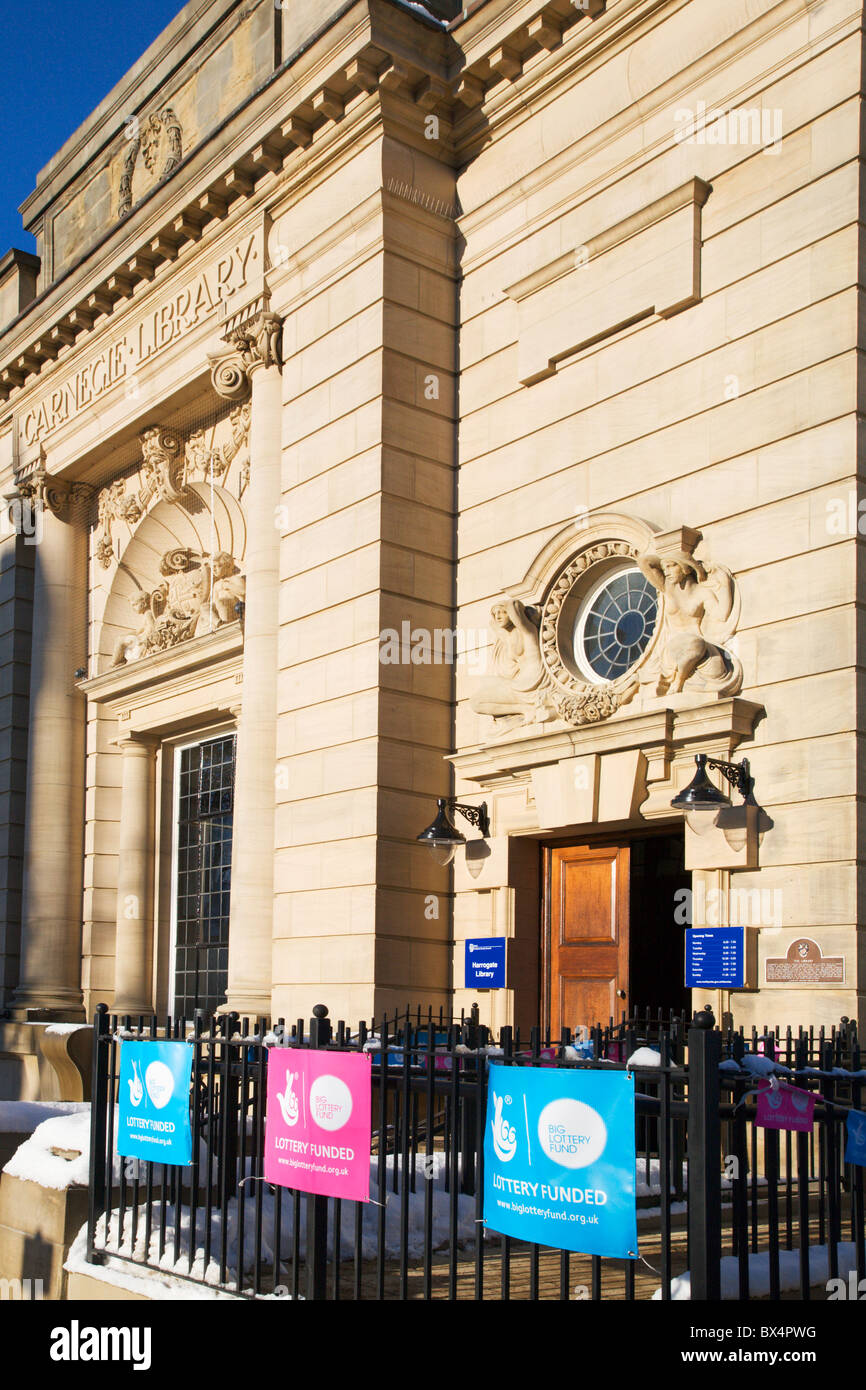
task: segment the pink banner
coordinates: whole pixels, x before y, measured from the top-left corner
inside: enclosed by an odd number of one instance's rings
[[[371,1060],[368,1054],[273,1048],[268,1053],[267,1101],[264,1164],[265,1180],[304,1192],[366,1202],[369,1198],[371,1143]]]
[[[786,1085],[774,1089],[767,1083],[762,1083],[757,1102],[756,1124],[760,1127],[775,1129],[808,1132],[812,1131],[816,1094]]]

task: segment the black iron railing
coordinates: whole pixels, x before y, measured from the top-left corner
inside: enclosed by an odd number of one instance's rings
[[[799,1297],[808,1298],[813,1285],[852,1267],[865,1278],[863,1167],[844,1164],[846,1114],[862,1108],[864,1081],[856,1029],[846,1021],[830,1031],[718,1031],[706,1012],[687,1028],[678,1020],[642,1014],[597,1028],[578,1044],[568,1031],[554,1041],[535,1028],[528,1035],[506,1028],[494,1039],[473,1012],[455,1019],[415,1009],[351,1031],[340,1021],[334,1029],[322,1007],[306,1027],[221,1015],[211,1019],[118,1019],[99,1006],[95,1031],[88,1257],[94,1264],[113,1259],[251,1298],[282,1296],[322,1299],[626,1299],[673,1296],[672,1282],[689,1270],[692,1299],[718,1299],[734,1268],[737,1297],[791,1288],[793,1260]],[[637,1081],[636,1127],[640,1260],[616,1260],[543,1248],[498,1235],[483,1226],[483,1145],[489,1064],[632,1070]],[[308,1196],[263,1179],[267,1058],[273,1046],[372,1052],[371,1203]],[[115,1112],[122,1039],[187,1038],[193,1048],[192,1165],[184,1168],[116,1157]],[[790,1069],[787,1080],[816,1094],[815,1126],[810,1135],[755,1128],[756,1059],[764,1057]]]

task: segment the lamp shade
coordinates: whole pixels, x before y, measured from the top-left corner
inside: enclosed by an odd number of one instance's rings
[[[465,837],[456,829],[449,816],[445,799],[439,798],[437,804],[437,814],[434,822],[417,836],[417,840],[429,846],[437,862],[444,866],[450,863],[459,847],[465,843]]]
[[[719,790],[710,780],[706,770],[707,754],[696,754],[695,759],[697,770],[690,784],[672,800],[671,806],[689,813],[695,811],[715,811],[731,805],[729,797]]]

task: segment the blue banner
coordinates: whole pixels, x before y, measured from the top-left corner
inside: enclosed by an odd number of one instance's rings
[[[844,1162],[866,1167],[866,1113],[859,1112],[852,1109],[848,1113],[846,1120],[846,1130],[847,1138]]]
[[[624,1258],[637,1258],[635,1115],[634,1076],[621,1072],[490,1066],[484,1153],[484,1225],[521,1240],[576,1252]]]
[[[192,1160],[192,1142],[190,1116],[190,1088],[193,1050],[190,1044],[179,1041],[123,1041],[121,1047],[117,1154],[173,1165],[189,1165]]]

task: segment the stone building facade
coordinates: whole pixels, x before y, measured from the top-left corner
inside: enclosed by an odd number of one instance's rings
[[[14,251],[0,263],[0,480],[9,510],[2,550],[2,1001],[12,1020],[87,1017],[99,999],[131,1013],[223,1006],[296,1018],[321,1001],[351,1021],[409,1003],[459,1008],[476,999],[489,1020],[577,1025],[633,1005],[678,1008],[708,1002],[739,1021],[827,1024],[862,1013],[859,529],[861,10],[849,0],[477,0],[469,6],[401,0],[192,0],[43,171],[22,210],[39,258]],[[747,987],[683,991],[683,936],[688,924],[746,926]],[[692,779],[696,757],[749,763],[752,785],[719,814],[684,816],[670,804]],[[445,796],[489,812],[489,835],[451,812],[469,842],[446,867],[415,840]],[[464,988],[464,941],[493,936],[507,938],[507,988],[487,994]]]

